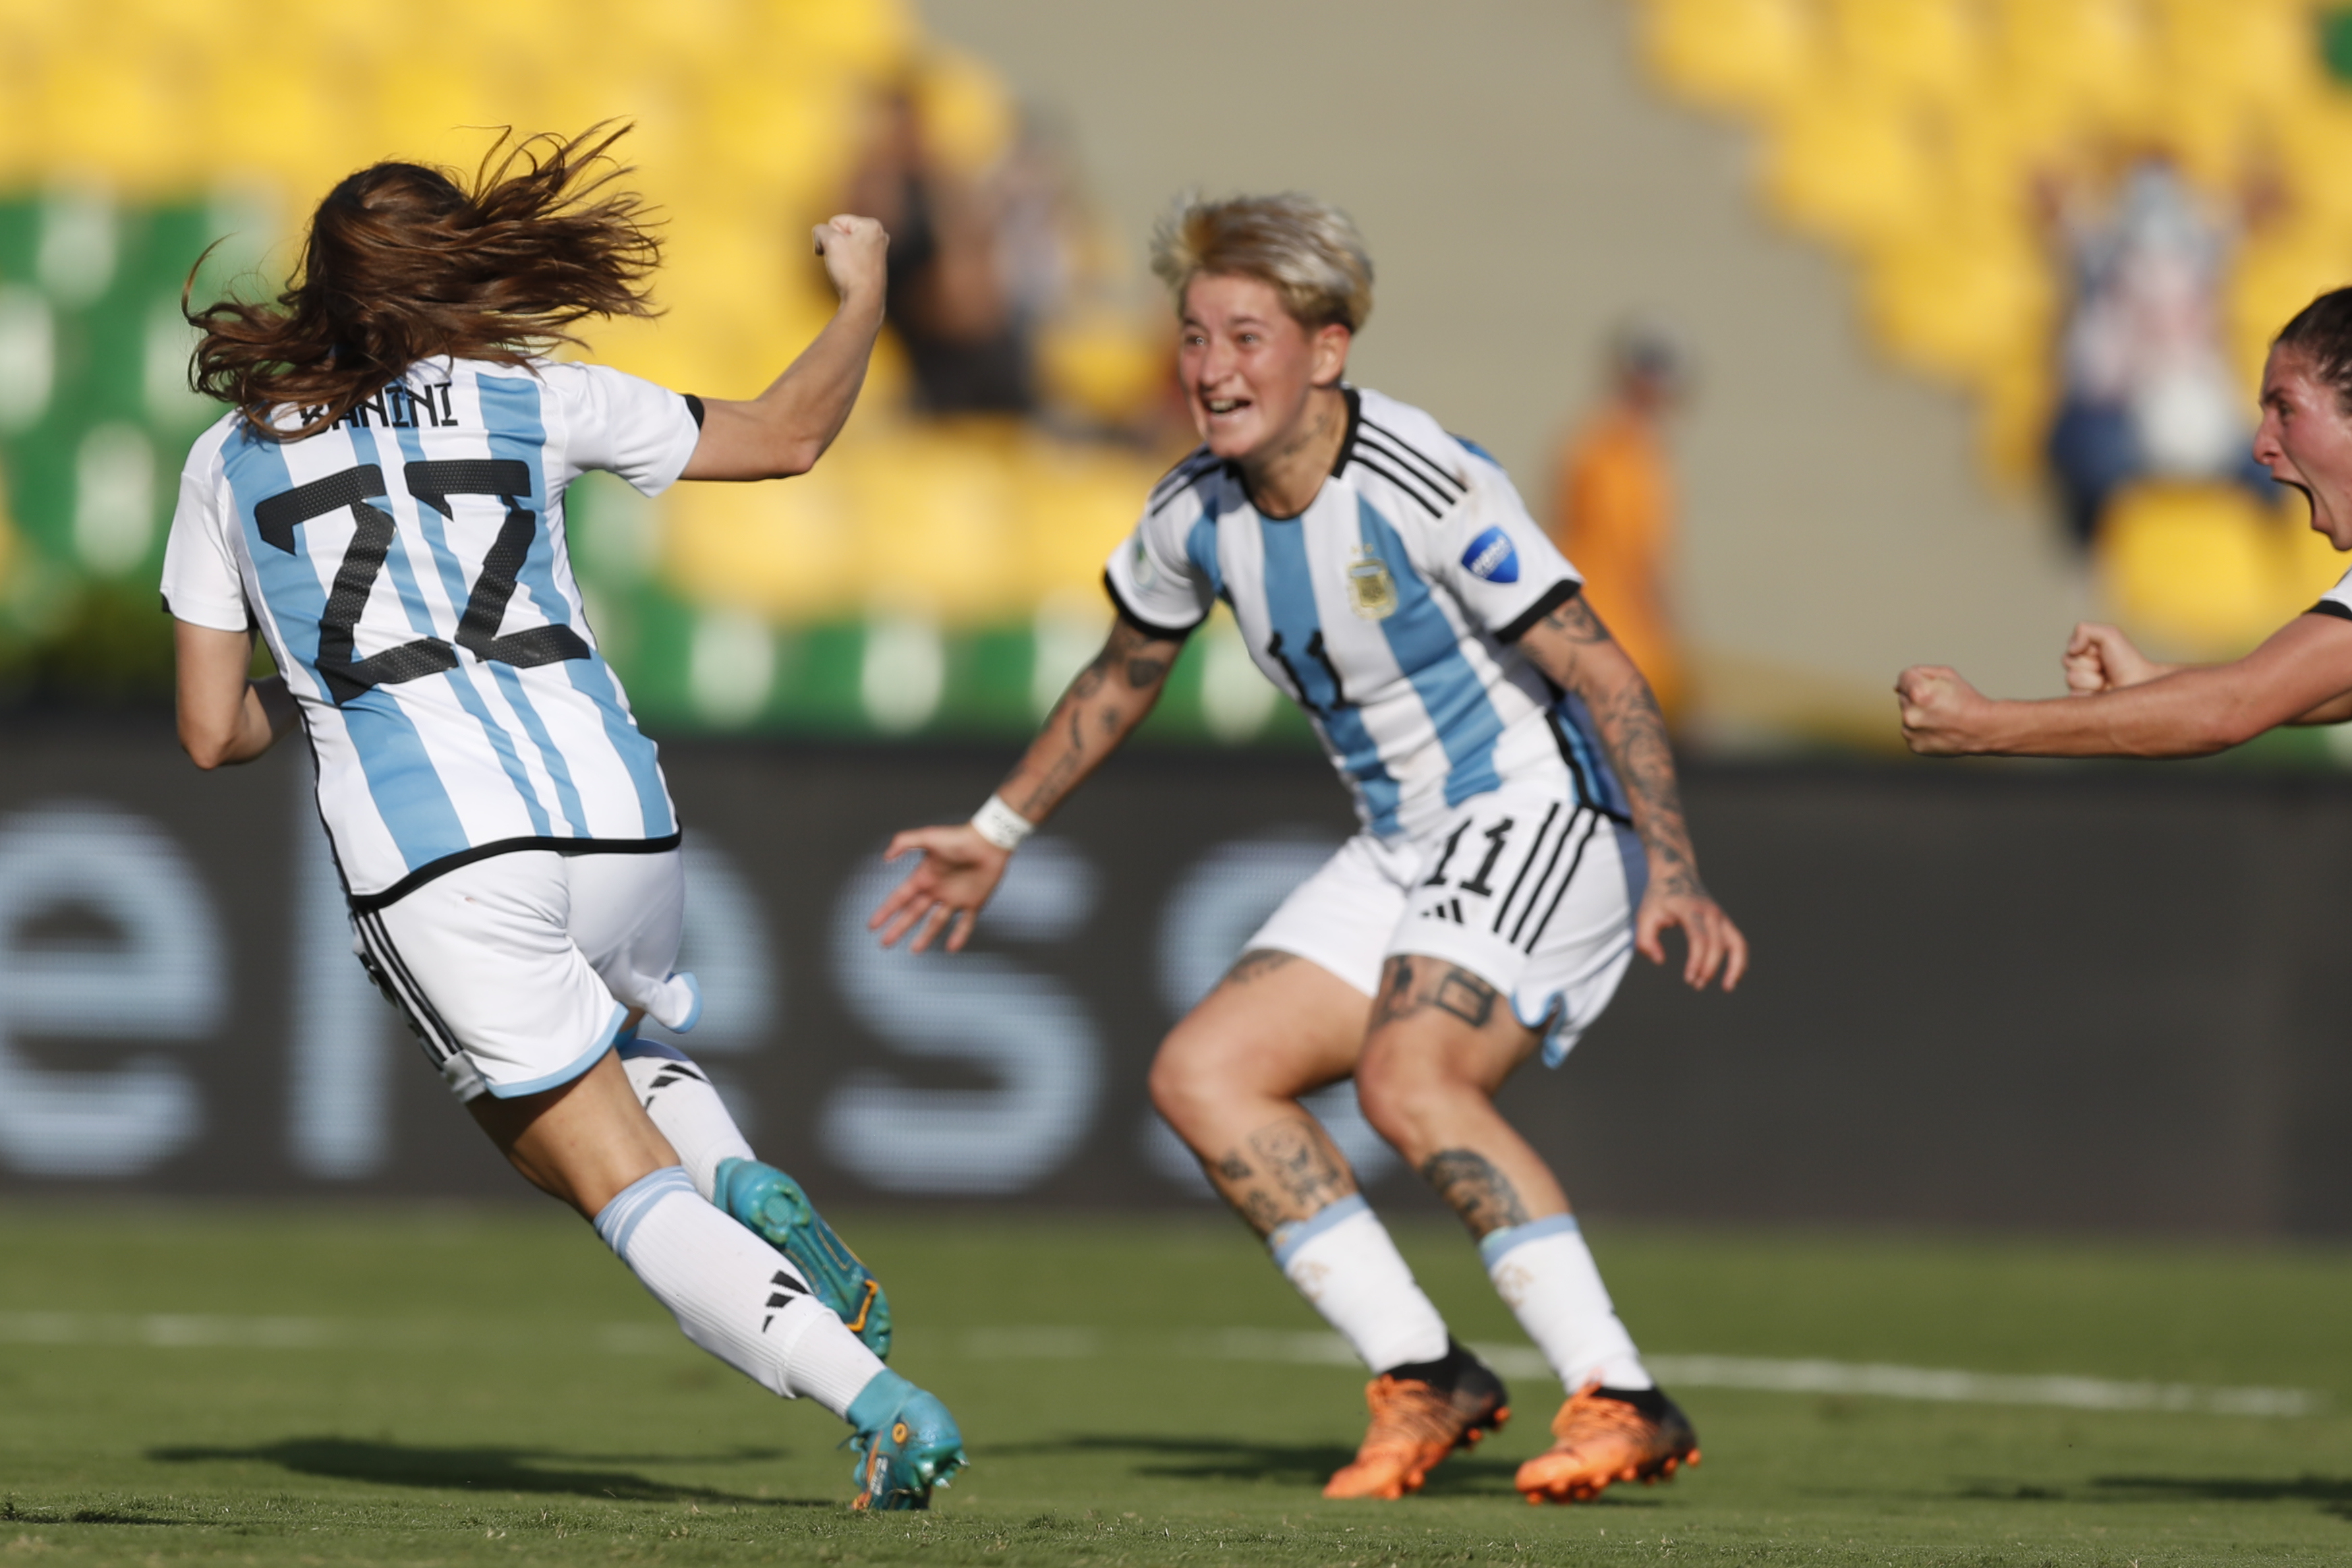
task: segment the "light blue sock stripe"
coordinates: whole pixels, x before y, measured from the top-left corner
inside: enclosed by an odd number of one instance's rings
[[[625,1061],[651,1058],[688,1062],[691,1060],[683,1051],[664,1041],[647,1040],[632,1034],[616,1042],[616,1053]]]
[[[1369,1206],[1360,1194],[1350,1194],[1333,1202],[1306,1219],[1277,1227],[1266,1239],[1277,1267],[1286,1267],[1291,1257],[1309,1240],[1355,1215],[1369,1212]]]
[[[1523,1244],[1553,1235],[1581,1230],[1573,1214],[1561,1214],[1492,1231],[1479,1242],[1482,1262],[1490,1270],[1505,1256]]]
[[[677,1193],[698,1197],[695,1187],[681,1165],[657,1169],[623,1189],[597,1214],[593,1223],[597,1232],[614,1252],[626,1263],[630,1241],[638,1224],[663,1198]]]

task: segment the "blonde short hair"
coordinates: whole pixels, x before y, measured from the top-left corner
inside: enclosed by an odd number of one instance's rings
[[[1299,193],[1239,197],[1213,202],[1190,192],[1179,199],[1155,227],[1151,249],[1153,271],[1168,285],[1180,313],[1188,284],[1201,274],[1249,276],[1275,287],[1290,316],[1310,330],[1334,323],[1360,331],[1371,314],[1373,270],[1365,242],[1350,218],[1340,209]]]

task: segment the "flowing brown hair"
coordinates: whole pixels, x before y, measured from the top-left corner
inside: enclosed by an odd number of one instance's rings
[[[289,286],[267,306],[227,298],[199,311],[188,309],[194,271],[183,289],[182,313],[204,333],[190,363],[194,390],[235,406],[261,435],[292,441],[326,428],[421,360],[445,355],[520,366],[560,341],[578,342],[569,329],[586,318],[655,315],[645,291],[660,253],[641,198],[614,184],[634,172],[606,155],[629,127],[606,121],[573,138],[502,134],[485,155],[468,190],[451,171],[399,162],[379,162],[344,178],[319,204]],[[306,415],[298,429],[274,428],[273,411],[292,406]]]

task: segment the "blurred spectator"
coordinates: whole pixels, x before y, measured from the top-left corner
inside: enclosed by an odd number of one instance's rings
[[[2070,535],[2083,548],[2092,544],[2110,499],[2124,486],[2147,478],[2242,483],[2269,506],[2275,491],[2251,455],[2251,421],[2223,348],[2221,295],[2232,235],[2229,225],[2204,207],[2168,159],[2145,155],[2131,165],[2111,200],[2095,208],[2063,187],[2045,187],[2044,198],[2071,271],[2074,291],[2060,343],[2062,391],[2048,442],[2049,461],[2060,486]]]
[[[1675,340],[1655,326],[1636,323],[1619,329],[1608,350],[1608,398],[1565,444],[1559,470],[1552,536],[1585,579],[1584,597],[1648,681],[1670,726],[1678,724],[1687,701],[1687,685],[1671,605],[1676,502],[1664,425],[1685,392],[1684,356]]]
[[[929,144],[916,97],[901,89],[883,103],[880,127],[847,195],[849,210],[879,217],[890,233],[887,319],[909,359],[918,405],[929,413],[1030,413],[1035,403],[1031,309],[1054,286],[1051,262],[1041,263],[1036,235],[1019,247],[1004,245],[1008,216],[1034,217],[1038,198],[1022,183],[976,180],[957,172]]]

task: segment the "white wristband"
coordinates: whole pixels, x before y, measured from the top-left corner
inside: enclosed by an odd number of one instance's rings
[[[992,794],[971,820],[971,825],[984,840],[1008,852],[1017,850],[1024,840],[1034,832],[1036,825],[1017,813],[997,795]]]

